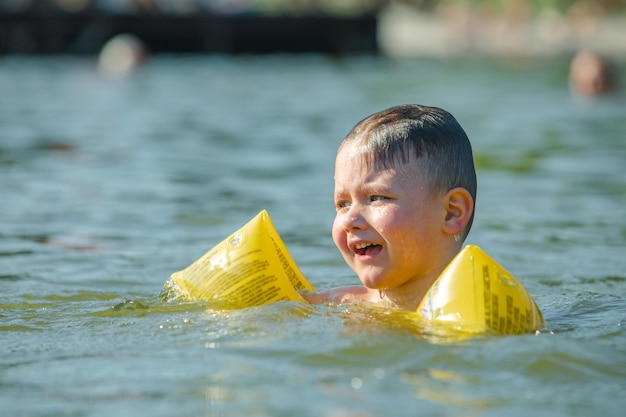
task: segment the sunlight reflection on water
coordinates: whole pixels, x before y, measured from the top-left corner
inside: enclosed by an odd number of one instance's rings
[[[73,58],[4,58],[0,63],[0,88],[10,100],[0,100],[0,188],[4,203],[0,239],[0,280],[3,284],[1,342],[3,350],[0,403],[10,415],[322,415],[388,415],[392,403],[395,415],[495,415],[548,414],[557,416],[618,415],[623,409],[624,357],[625,263],[626,226],[621,219],[626,196],[623,96],[614,96],[583,107],[571,100],[563,74],[566,62],[548,61],[520,68],[480,61],[397,61],[365,57],[334,59],[319,56],[215,57],[155,57],[128,78],[109,80],[100,78],[92,61]],[[402,319],[351,308],[317,307],[288,303],[227,311],[220,304],[163,302],[157,297],[170,273],[183,268],[265,207],[302,271],[318,289],[356,282],[331,242],[333,158],[338,142],[359,119],[384,107],[407,101],[441,106],[451,111],[466,129],[474,145],[479,181],[476,221],[470,237],[521,280],[540,305],[553,333],[452,342],[432,339]]]

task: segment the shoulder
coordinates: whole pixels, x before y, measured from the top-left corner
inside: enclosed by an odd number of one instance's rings
[[[362,286],[344,286],[316,292],[304,291],[300,292],[300,295],[307,301],[314,304],[331,303],[371,302],[377,302],[378,291]]]

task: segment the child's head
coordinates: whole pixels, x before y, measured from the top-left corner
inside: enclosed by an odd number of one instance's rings
[[[381,111],[369,116],[358,123],[343,140],[341,147],[351,143],[358,143],[364,153],[365,162],[381,168],[389,168],[399,161],[405,163],[414,158],[419,165],[433,191],[446,192],[456,187],[465,188],[476,202],[477,182],[471,145],[466,133],[454,117],[448,112],[440,108],[417,105],[400,105]],[[473,221],[473,210],[471,217],[461,237],[464,240],[469,232]]]
[[[452,115],[442,109],[415,105],[403,105],[390,108],[374,114],[359,122],[344,139],[338,150],[335,173],[335,198],[337,214],[333,228],[333,238],[347,262],[355,271],[363,283],[370,288],[389,288],[402,285],[405,280],[438,273],[458,250],[471,228],[476,194],[476,177],[471,148],[467,135]]]

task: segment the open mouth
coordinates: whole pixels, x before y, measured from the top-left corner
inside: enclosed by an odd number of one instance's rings
[[[354,247],[354,251],[357,255],[361,256],[368,255],[372,255],[376,254],[380,252],[382,248],[382,246],[378,244],[362,243],[363,244],[358,244]]]

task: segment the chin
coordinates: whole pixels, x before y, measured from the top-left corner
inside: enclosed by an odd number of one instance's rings
[[[376,289],[374,290],[380,289],[386,287],[382,284],[380,279],[364,278],[362,279],[360,278],[361,283],[366,287],[370,289]]]
[[[362,268],[353,268],[354,271],[363,285],[368,288],[377,290],[380,289],[387,288],[386,282],[388,282],[389,274],[382,268],[371,265],[362,265],[361,264]]]

